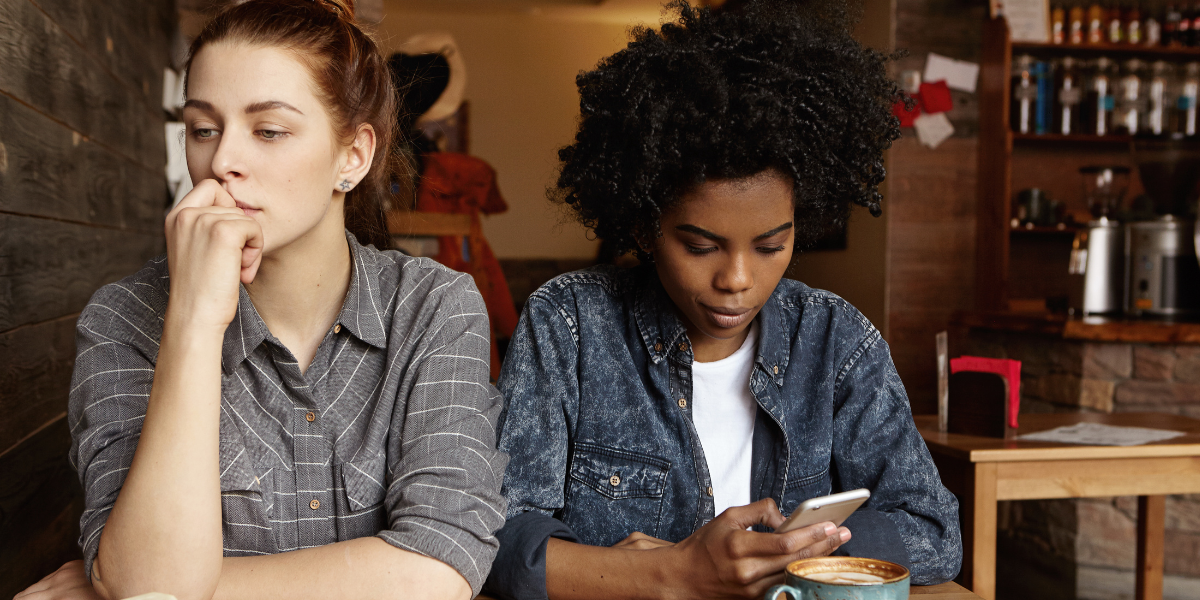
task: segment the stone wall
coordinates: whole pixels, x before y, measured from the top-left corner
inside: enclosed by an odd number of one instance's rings
[[[1042,335],[975,329],[956,343],[952,353],[1022,360],[1021,412],[1162,412],[1200,418],[1200,345],[1184,345],[1081,342]],[[1134,497],[1067,500],[1003,502],[1000,508],[1000,560],[998,566],[1001,598],[1073,597],[1090,600],[1132,599],[1137,503]],[[1164,598],[1193,599],[1200,597],[1200,495],[1168,496],[1166,509]],[[1039,584],[1021,585],[1043,578],[1058,588],[1046,595],[1038,595]]]

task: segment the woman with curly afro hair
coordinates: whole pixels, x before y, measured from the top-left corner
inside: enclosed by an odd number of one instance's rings
[[[955,577],[962,559],[956,500],[944,487],[912,420],[907,396],[880,334],[862,314],[838,296],[783,277],[794,253],[845,223],[853,204],[879,215],[883,152],[900,133],[889,108],[901,95],[886,73],[886,56],[863,47],[848,34],[852,19],[842,1],[750,0],[720,10],[696,9],[681,0],[668,5],[675,19],[656,30],[636,28],[629,46],[578,77],[582,115],[575,143],[559,151],[562,164],[555,194],[588,227],[619,251],[635,251],[643,265],[624,270],[609,266],[559,276],[531,295],[509,348],[498,386],[509,402],[498,424],[499,447],[511,455],[503,491],[509,505],[487,591],[506,598],[758,597],[782,579],[782,569],[793,559],[834,553],[885,559],[908,566],[915,584],[937,584]],[[806,499],[858,488],[871,490],[870,500],[841,524],[825,522],[776,534],[784,519]]]

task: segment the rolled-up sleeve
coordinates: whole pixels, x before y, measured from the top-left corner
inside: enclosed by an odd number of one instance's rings
[[[499,493],[508,457],[496,449],[495,426],[504,402],[489,380],[490,340],[488,318],[482,299],[469,276],[455,273],[455,279],[438,288],[424,301],[434,310],[414,360],[415,375],[402,402],[397,403],[398,452],[390,453],[398,459],[389,468],[389,480],[385,500],[389,527],[377,535],[394,546],[434,558],[456,569],[478,595],[499,547],[494,533],[504,523],[504,500]]]
[[[887,345],[873,328],[843,368],[839,379],[834,420],[834,464],[843,489],[867,488],[872,490],[871,499],[846,523],[854,535],[844,548],[847,553],[898,562],[909,565],[914,585],[928,585],[942,583],[955,577],[961,567],[962,553],[957,500],[943,485],[936,467],[914,424],[906,393],[894,366]]]
[[[508,502],[508,520],[499,535],[501,545],[492,575],[488,578],[487,592],[504,598],[526,600],[547,598],[545,575],[547,541],[551,536],[576,542],[575,534],[554,516],[564,507],[570,422],[578,414],[579,388],[576,364],[578,350],[573,331],[557,306],[535,293],[528,301],[509,346],[499,385],[508,402],[499,426],[499,447],[510,454],[511,460],[503,492]]]
[[[156,329],[157,316],[130,290],[117,283],[98,290],[78,319],[76,329],[76,360],[68,403],[68,416],[72,437],[70,460],[77,471],[84,490],[84,508],[80,521],[80,544],[89,578],[98,550],[101,534],[129,470],[139,438],[154,376],[152,357],[156,357],[160,330]]]

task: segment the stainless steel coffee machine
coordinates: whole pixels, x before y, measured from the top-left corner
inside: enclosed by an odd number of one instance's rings
[[[1087,166],[1079,169],[1083,180],[1084,195],[1093,218],[1076,236],[1073,242],[1069,273],[1083,276],[1081,308],[1084,315],[1118,315],[1125,308],[1125,233],[1123,227],[1115,218],[1129,184],[1130,168],[1122,166]]]
[[[1196,185],[1200,175],[1200,151],[1177,140],[1137,140],[1134,145],[1134,155],[1142,184],[1153,205],[1152,212],[1157,216],[1127,223],[1125,233],[1126,282],[1126,311],[1132,316],[1178,319],[1200,318],[1200,263],[1197,259],[1196,216]]]
[[[1165,215],[1155,220],[1133,222],[1126,226],[1126,248],[1128,287],[1126,307],[1130,315],[1166,318],[1191,318],[1200,316],[1200,263],[1197,259],[1194,222],[1182,220],[1172,215]]]

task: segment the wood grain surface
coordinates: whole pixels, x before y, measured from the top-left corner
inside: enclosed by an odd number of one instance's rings
[[[0,20],[0,92],[20,101],[57,120],[79,133],[111,148],[121,155],[152,169],[164,168],[166,160],[163,133],[163,110],[147,104],[141,91],[124,84],[107,70],[100,61],[29,0],[0,0],[0,13],[6,16]],[[158,64],[158,72],[167,62],[166,47],[155,51],[148,50],[136,59]],[[101,3],[108,8],[129,3],[134,11],[144,3],[124,1]],[[119,11],[111,10],[104,13],[109,20],[119,18]]]
[[[76,315],[70,314],[47,322],[25,326],[0,334],[0,414],[5,415],[0,421],[0,452],[11,447],[64,411],[75,355],[74,327]],[[7,480],[0,479],[0,484]]]
[[[1136,320],[1110,319],[1098,317],[1080,318],[1069,318],[1064,315],[1040,313],[984,312],[964,311],[955,313],[952,323],[964,327],[1039,334],[1070,340],[1105,342],[1181,344],[1200,344],[1200,323],[1175,322],[1151,320]]]
[[[160,234],[144,233],[35,218],[0,214],[0,277],[0,333],[24,324],[43,322],[80,311],[98,287],[136,272],[147,259],[160,252],[164,244]]]
[[[148,233],[161,231],[167,192],[162,170],[147,168],[113,152],[13,99],[0,95],[0,143],[4,143],[7,166],[0,169],[0,210],[13,213],[137,230]]]

